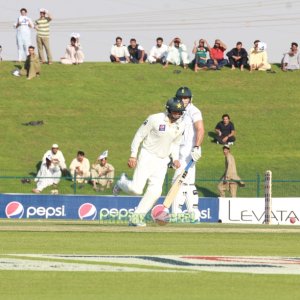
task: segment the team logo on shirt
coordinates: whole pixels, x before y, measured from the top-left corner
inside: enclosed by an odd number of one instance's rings
[[[165,131],[166,125],[162,124],[163,125],[159,125],[159,131]]]

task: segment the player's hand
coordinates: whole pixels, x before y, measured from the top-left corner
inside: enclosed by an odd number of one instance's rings
[[[192,160],[193,159],[196,163],[201,157],[201,151],[200,147],[194,147],[191,153]]]
[[[128,161],[128,166],[131,168],[135,168],[137,163],[137,159],[134,157],[130,157]]]
[[[173,163],[174,168],[176,169],[180,168],[181,165],[179,161],[178,160],[174,160]]]

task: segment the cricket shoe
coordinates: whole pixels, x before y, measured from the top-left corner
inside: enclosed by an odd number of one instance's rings
[[[130,222],[129,225],[129,226],[134,227],[146,227],[146,223],[145,222],[141,222],[137,223]]]
[[[127,179],[127,177],[125,173],[122,173],[120,177],[120,181],[119,179],[113,188],[113,194],[114,196],[118,196],[120,194],[121,190],[122,190],[120,186],[120,182],[125,181],[123,180]]]

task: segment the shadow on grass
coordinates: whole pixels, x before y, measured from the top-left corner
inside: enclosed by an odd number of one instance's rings
[[[203,195],[205,197],[219,197],[218,194],[217,194],[214,192],[206,188],[202,187],[201,187],[198,185],[196,185],[197,191]]]

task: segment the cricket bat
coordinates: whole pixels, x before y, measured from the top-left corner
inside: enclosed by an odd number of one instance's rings
[[[171,187],[163,203],[164,206],[169,209],[173,202],[180,188],[183,183],[185,178],[188,173],[189,168],[194,164],[194,161],[191,159],[190,161],[182,172],[177,178]]]

